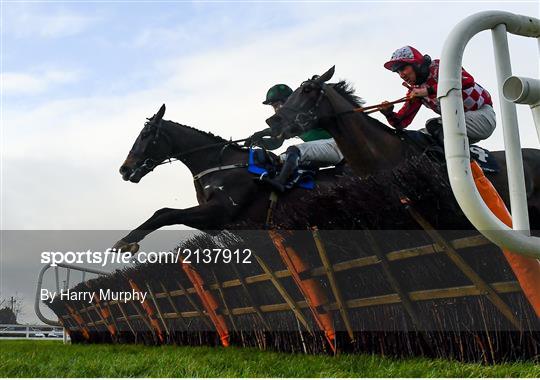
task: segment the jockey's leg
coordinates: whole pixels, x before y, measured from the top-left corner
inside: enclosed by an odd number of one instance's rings
[[[425,131],[434,138],[439,145],[444,146],[444,141],[443,143],[444,136],[442,124],[442,120],[441,116],[436,118],[428,119],[426,122],[426,126],[424,130],[421,130],[423,133],[425,129]]]
[[[300,160],[301,154],[299,149],[295,146],[291,146],[287,148],[286,153],[285,159],[283,165],[279,174],[276,178],[279,183],[285,185],[294,172],[298,167]]]
[[[297,145],[297,146],[301,153],[299,165],[302,167],[313,167],[315,168],[329,166],[334,166],[340,163],[344,158],[334,139],[330,138],[331,139],[316,140]]]
[[[469,140],[469,144],[474,144],[489,137],[493,132],[496,126],[496,120],[495,113],[492,107],[488,105],[485,105],[478,110],[465,112],[465,120],[467,135]],[[442,120],[441,117],[430,119],[426,122],[425,132],[426,130],[440,145],[444,146],[444,134],[442,124]]]
[[[283,161],[283,165],[280,172],[278,176],[272,179],[264,177],[265,182],[267,182],[274,187],[277,191],[282,192],[286,190],[285,186],[290,178],[298,167],[301,155],[299,148],[296,146],[291,146],[286,149]]]
[[[318,140],[306,142],[293,146],[289,147],[285,153],[280,156],[284,163],[280,173],[275,179],[270,179],[263,177],[264,181],[269,183],[277,190],[281,192],[285,191],[287,182],[294,173],[298,166],[316,168],[320,167],[337,165],[343,160],[343,156],[336,144],[335,139],[330,139]]]
[[[494,132],[496,125],[496,118],[495,113],[492,107],[488,105],[485,105],[478,110],[465,112],[465,118],[467,133],[469,139],[469,143],[473,144],[488,138]]]

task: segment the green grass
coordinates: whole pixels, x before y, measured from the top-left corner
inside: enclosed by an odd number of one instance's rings
[[[263,352],[255,349],[163,346],[159,347],[150,347],[138,345],[65,345],[57,341],[5,341],[0,341],[0,377],[540,377],[540,363],[523,362],[486,366],[479,364],[466,364],[449,361],[418,358],[405,360],[397,360],[371,355],[341,355],[337,357]]]

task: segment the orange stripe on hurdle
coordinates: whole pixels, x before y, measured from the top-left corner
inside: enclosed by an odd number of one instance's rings
[[[333,352],[336,352],[335,341],[336,334],[333,325],[333,320],[331,314],[324,309],[324,305],[328,304],[328,299],[318,281],[312,278],[306,278],[302,279],[301,273],[308,273],[311,268],[305,263],[294,249],[285,245],[284,239],[277,231],[269,230],[269,234],[282,259],[289,270],[293,278],[308,304],[316,322],[321,330],[324,331],[327,340]]]
[[[516,254],[505,249],[502,249],[505,257],[513,271],[527,299],[530,303],[535,311],[537,316],[540,317],[540,261],[535,259]],[[472,174],[477,188],[488,208],[504,223],[511,228],[512,224],[511,216],[503,201],[490,181],[485,176],[479,165],[474,160],[471,164]]]
[[[81,331],[85,339],[88,340],[90,339],[90,335],[88,330],[85,326],[85,323],[82,317],[78,314],[76,310],[71,307],[72,306],[65,304],[68,309],[70,315],[77,325]]]
[[[206,310],[220,337],[221,342],[224,347],[228,347],[230,344],[229,340],[230,336],[227,325],[223,316],[218,314],[219,304],[209,290],[205,289],[203,279],[197,271],[189,264],[182,262],[181,264],[183,269],[194,288],[203,305],[204,309]]]
[[[163,344],[164,339],[162,331],[154,311],[152,307],[146,299],[144,302],[140,302],[143,308],[149,317],[150,323],[153,328],[156,332],[159,338],[159,339]],[[135,292],[142,293],[140,289],[137,285],[132,279],[128,279],[130,285]]]
[[[101,305],[100,301],[101,301],[96,291],[95,298],[95,305],[96,309],[101,316],[109,332],[112,336],[115,336],[117,332],[115,327],[114,324],[109,323],[109,318],[113,318],[109,308],[108,306]]]

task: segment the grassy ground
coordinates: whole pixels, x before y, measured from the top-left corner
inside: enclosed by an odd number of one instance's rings
[[[149,347],[137,345],[65,345],[57,341],[4,341],[0,342],[0,377],[540,377],[540,364],[529,362],[485,366],[478,364],[464,364],[450,361],[422,359],[396,360],[369,355],[341,355],[337,357],[310,355],[283,354],[272,352],[262,352],[255,349],[161,346],[163,347]]]

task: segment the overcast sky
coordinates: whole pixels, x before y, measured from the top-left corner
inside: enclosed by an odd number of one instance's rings
[[[118,170],[145,121],[165,102],[167,106],[166,118],[232,139],[243,138],[267,126],[263,121],[272,114],[271,108],[261,104],[268,88],[275,83],[286,83],[295,88],[305,79],[336,65],[335,79],[348,79],[368,104],[402,97],[405,91],[398,76],[382,66],[396,48],[409,44],[438,59],[445,38],[456,23],[474,12],[495,9],[539,17],[539,2],[387,2],[283,2],[279,3],[209,2],[64,2],[2,3],[2,147],[1,220],[3,229],[127,229],[137,226],[161,207],[185,208],[197,204],[189,171],[179,163],[161,166],[136,185],[122,180]],[[488,31],[473,38],[465,53],[464,66],[494,97],[496,113],[499,109],[491,37]],[[515,75],[538,77],[538,50],[536,40],[509,36]],[[530,112],[526,107],[519,107],[522,146],[539,147]],[[503,148],[502,131],[500,127],[483,146],[494,150]],[[418,130],[433,113],[425,108],[417,116],[411,128]]]

